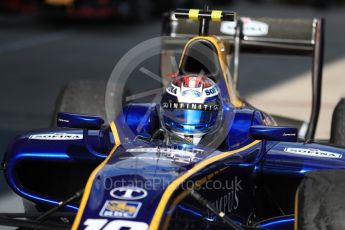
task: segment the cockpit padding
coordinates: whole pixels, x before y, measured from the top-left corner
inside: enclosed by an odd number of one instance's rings
[[[217,50],[215,46],[211,42],[206,40],[199,39],[191,42],[186,49],[182,61],[180,68],[180,74],[198,74],[203,73],[213,80],[217,82],[220,76],[221,70],[220,62],[217,54]]]

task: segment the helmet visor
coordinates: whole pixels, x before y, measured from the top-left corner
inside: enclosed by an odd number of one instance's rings
[[[172,130],[179,132],[188,133],[192,134],[197,133],[207,132],[210,127],[213,126],[217,119],[218,111],[210,111],[196,110],[176,109],[172,110],[168,109],[164,109],[163,118],[166,125]]]

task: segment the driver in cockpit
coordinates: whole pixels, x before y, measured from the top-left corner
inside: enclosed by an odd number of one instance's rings
[[[160,119],[164,130],[172,136],[177,136],[186,140],[191,144],[198,145],[200,142],[207,134],[215,132],[220,127],[223,114],[221,97],[219,87],[209,78],[202,74],[184,74],[186,75],[181,75],[172,80],[163,94],[160,109]]]

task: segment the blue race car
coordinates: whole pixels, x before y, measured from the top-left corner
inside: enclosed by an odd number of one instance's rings
[[[104,103],[100,92],[105,91],[104,83],[74,82],[67,87],[60,99],[56,118],[57,128],[32,131],[17,138],[9,145],[3,164],[7,181],[11,188],[24,199],[25,214],[0,214],[0,224],[32,229],[85,229],[90,230],[153,229],[305,229],[344,228],[343,213],[345,203],[343,198],[345,173],[344,146],[344,101],[340,102],[334,113],[333,136],[331,142],[320,142],[313,140],[320,107],[324,20],[288,20],[263,18],[259,19],[240,18],[233,12],[201,10],[177,10],[165,16],[163,30],[161,64],[166,66],[170,55],[183,44],[184,48],[176,74],[166,83],[159,102],[145,103],[129,103],[115,102],[122,108],[107,126],[101,117],[78,114],[69,112],[104,114]],[[257,109],[238,96],[236,89],[238,74],[238,57],[240,49],[244,52],[305,55],[313,57],[313,97],[312,114],[306,133],[299,127],[287,127],[300,124],[291,118],[276,118]],[[227,68],[230,52],[235,60],[232,76]],[[110,92],[116,100],[119,88]]]

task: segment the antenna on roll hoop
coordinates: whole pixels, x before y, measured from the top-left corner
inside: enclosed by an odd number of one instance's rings
[[[199,36],[208,36],[209,30],[209,25],[210,21],[235,21],[237,20],[237,16],[235,12],[228,11],[210,10],[208,6],[206,4],[204,10],[196,9],[179,9],[175,10],[174,14],[177,19],[182,19],[197,20],[200,22],[199,29]]]
[[[210,18],[202,17],[201,16],[199,27],[199,36],[208,36],[209,28],[209,26]],[[204,8],[205,11],[208,12],[209,12],[209,8],[208,5],[205,5]]]

